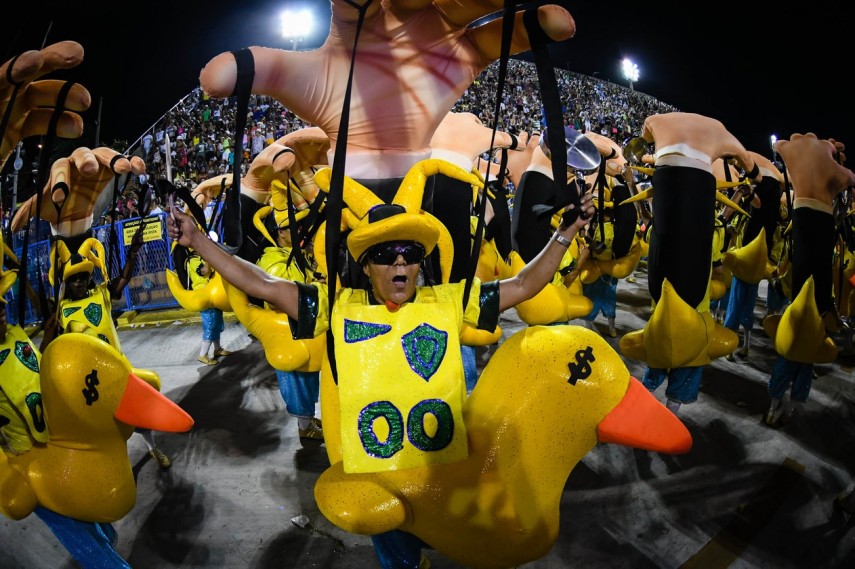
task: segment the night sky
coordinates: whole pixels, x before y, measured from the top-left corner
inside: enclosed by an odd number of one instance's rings
[[[576,21],[576,37],[550,48],[557,65],[626,85],[620,69],[621,58],[629,57],[640,66],[640,79],[633,87],[684,110],[720,119],[748,149],[770,156],[769,135],[784,138],[795,132],[814,132],[822,138],[834,137],[855,148],[855,128],[849,84],[854,66],[849,17],[825,2],[813,2],[798,10],[783,8],[779,3],[723,0],[703,11],[697,3],[647,2],[564,2]],[[152,0],[134,3],[78,2],[24,2],[12,9],[17,15],[3,19],[0,57],[4,60],[23,50],[39,48],[46,35],[48,43],[71,38],[81,43],[86,51],[85,62],[75,70],[52,77],[77,80],[93,94],[93,106],[85,118],[93,125],[100,107],[101,116],[100,139],[106,143],[118,138],[131,143],[198,83],[198,72],[215,54],[254,45],[290,48],[275,30],[281,8],[311,6],[319,12],[316,34],[305,41],[305,48],[320,45],[329,30],[329,2],[323,1],[268,0],[223,2],[190,0],[165,2]]]

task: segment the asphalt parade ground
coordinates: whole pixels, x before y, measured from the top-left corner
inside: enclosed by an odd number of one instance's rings
[[[855,381],[855,355],[844,337],[838,340],[843,349],[836,363],[815,366],[817,377],[803,416],[776,430],[760,422],[769,402],[766,386],[775,353],[761,326],[764,290],[762,284],[749,358],[719,359],[705,369],[699,399],[677,413],[693,435],[693,447],[687,454],[671,456],[609,444],[599,444],[572,470],[562,495],[559,539],[547,556],[522,566],[528,569],[571,568],[848,568],[855,567],[855,521],[832,506],[835,496],[850,488],[855,467]],[[114,526],[119,533],[118,552],[136,569],[200,568],[378,568],[369,537],[342,532],[320,515],[313,497],[314,481],[329,466],[323,442],[298,439],[296,420],[287,415],[273,370],[266,361],[260,346],[234,318],[227,318],[222,347],[235,352],[212,367],[197,362],[202,327],[192,314],[174,311],[125,316],[120,332],[121,342],[133,365],[160,373],[164,393],[195,418],[193,430],[182,434],[155,433],[156,442],[172,459],[172,468],[161,472],[138,435],[132,435],[127,447],[137,482],[137,506]],[[58,540],[34,514],[20,521],[0,520],[0,568],[64,569],[77,567]],[[620,281],[618,292],[617,338],[608,337],[606,319],[600,316],[594,325],[617,351],[619,336],[644,326],[651,306],[644,274],[634,283]],[[460,569],[457,565],[435,550],[426,551],[434,569]],[[507,311],[500,322],[507,336],[523,327],[514,311]],[[645,368],[643,361],[625,360],[633,375],[640,378]],[[478,350],[479,369],[495,348]],[[653,394],[664,403],[665,385]]]

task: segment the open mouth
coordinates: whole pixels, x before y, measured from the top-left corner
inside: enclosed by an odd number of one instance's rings
[[[407,280],[407,277],[403,275],[397,275],[392,278],[392,282],[396,284],[406,284]]]

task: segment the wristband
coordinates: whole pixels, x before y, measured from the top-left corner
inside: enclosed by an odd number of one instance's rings
[[[519,141],[517,137],[514,134],[508,133],[511,138],[512,141],[510,147],[509,145],[509,150],[516,150],[519,146]]]
[[[760,172],[758,164],[755,163],[753,167],[750,171],[746,171],[745,173],[745,177],[747,178],[754,179],[759,173]]]
[[[556,232],[553,234],[552,239],[558,243],[568,249],[572,242],[570,240]]]

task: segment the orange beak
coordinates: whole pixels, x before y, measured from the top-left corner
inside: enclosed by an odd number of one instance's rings
[[[186,412],[147,383],[131,372],[128,378],[127,385],[119,405],[114,414],[114,418],[131,426],[165,432],[185,432],[191,429],[195,421]]]
[[[635,378],[631,377],[627,392],[619,404],[599,423],[597,430],[599,442],[616,444],[668,454],[679,454],[688,452],[692,445],[692,437],[683,423],[663,405]]]

